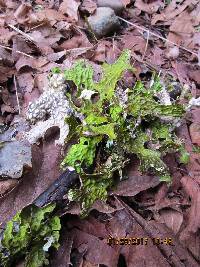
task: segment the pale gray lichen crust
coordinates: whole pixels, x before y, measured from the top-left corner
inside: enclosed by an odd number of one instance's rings
[[[29,104],[27,112],[27,118],[31,123],[33,125],[30,131],[26,133],[26,137],[31,144],[36,143],[39,138],[43,137],[48,129],[55,126],[59,127],[60,131],[60,136],[58,140],[56,140],[56,144],[64,145],[64,143],[69,131],[69,127],[65,122],[65,118],[70,116],[73,112],[67,99],[66,94],[66,86],[64,76],[61,74],[51,74],[53,75],[49,78],[49,82],[48,86],[37,100]]]

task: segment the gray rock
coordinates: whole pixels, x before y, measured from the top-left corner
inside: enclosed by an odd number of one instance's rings
[[[120,24],[118,19],[113,10],[114,9],[112,9],[108,7],[99,7],[98,9],[97,7],[96,13],[88,18],[88,22],[91,28],[94,33],[98,38],[102,37],[119,29]]]
[[[28,142],[13,141],[9,141],[7,142],[3,142],[3,143],[0,149],[0,179],[11,178],[20,178],[22,175],[24,167],[30,168],[32,167],[31,156],[31,147]]]
[[[100,7],[108,7],[112,8],[115,12],[116,14],[120,14],[123,11],[124,7],[124,6],[121,0],[97,0],[97,6]]]

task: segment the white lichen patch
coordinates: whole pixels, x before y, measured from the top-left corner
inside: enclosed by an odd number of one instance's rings
[[[189,109],[193,106],[200,107],[200,97],[198,98],[191,98],[188,105],[187,109]]]
[[[97,92],[92,90],[84,89],[81,93],[80,98],[86,99],[87,100],[91,100],[92,95],[97,94]]]
[[[31,123],[33,125],[31,130],[26,133],[26,139],[32,144],[37,142],[39,138],[44,137],[47,130],[55,126],[60,128],[60,135],[59,139],[54,143],[58,144],[63,145],[69,131],[69,127],[65,122],[65,118],[70,116],[72,114],[72,110],[66,96],[66,89],[65,91],[66,86],[64,76],[61,74],[53,74],[50,78],[48,87],[44,91],[42,95],[35,101],[29,104],[27,112],[27,118]]]

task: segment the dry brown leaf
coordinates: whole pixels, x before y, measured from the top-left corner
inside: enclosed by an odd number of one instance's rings
[[[69,228],[73,228],[74,227],[82,230],[82,231],[87,233],[91,235],[94,235],[95,237],[106,238],[108,233],[106,227],[104,223],[100,221],[96,218],[91,215],[89,215],[86,220],[76,219],[78,218],[72,218],[68,223],[67,221],[67,225]]]
[[[16,9],[18,6],[19,4],[20,3],[13,0],[5,0],[5,5],[6,3],[7,8],[12,9]]]
[[[60,52],[49,54],[48,53],[47,58],[50,62],[54,62],[57,61],[63,57],[65,54],[66,56],[66,51],[62,51]]]
[[[58,10],[52,9],[45,9],[41,10],[36,13],[31,13],[29,16],[29,23],[30,25],[39,24],[43,23],[48,22],[53,26],[56,22],[61,21],[65,21],[66,19],[66,18],[62,13],[57,11]]]
[[[1,104],[1,112],[3,116],[5,112],[10,113],[15,113],[16,112],[15,108],[14,108],[10,106],[5,104]]]
[[[189,81],[188,73],[189,69],[187,64],[186,64],[179,62],[176,61],[175,63],[174,60],[171,64],[175,71],[179,80],[182,85],[186,84],[190,84],[190,79]]]
[[[4,45],[8,45],[8,43],[12,38],[12,37],[16,35],[16,33],[12,31],[7,30],[9,29],[3,28],[1,26],[0,31],[0,43]]]
[[[168,40],[177,44],[178,45],[182,45],[191,49],[195,48],[194,47],[193,40],[193,35],[195,32],[193,17],[187,11],[183,11],[178,17],[174,19],[170,27],[170,31],[167,38]]]
[[[75,48],[84,47],[82,48],[86,47],[90,47],[91,45],[91,44],[88,39],[86,35],[82,34],[79,34],[72,37],[72,38],[63,42],[60,46],[60,48],[68,50]]]
[[[60,244],[60,246],[58,250],[54,251],[52,257],[51,255],[50,260],[51,266],[58,267],[67,267],[71,266],[70,256],[72,248],[73,242],[72,236],[70,235],[68,231],[64,231],[62,230],[59,242]]]
[[[193,144],[200,146],[200,123],[193,122],[190,126],[189,128],[190,132],[191,140]]]
[[[117,266],[118,258],[118,253],[115,249],[111,247],[106,244],[106,239],[101,240],[97,237],[95,236],[74,228],[71,232],[71,233],[73,237],[73,248],[77,248],[80,252],[87,252],[85,255],[85,259],[90,262],[94,264],[103,264],[106,266],[112,267],[116,267]]]
[[[97,46],[95,50],[95,54],[94,55],[93,60],[99,62],[105,62],[106,58],[106,47],[107,41],[103,41],[105,40],[101,41],[100,42]]]
[[[200,109],[198,107],[194,107],[191,111],[189,115],[190,115],[189,120],[192,122],[200,123]]]
[[[193,150],[193,146],[190,136],[188,128],[186,124],[183,124],[177,131],[178,137],[182,139],[185,145],[185,147],[187,151],[190,155],[190,160],[188,164],[186,165],[186,169],[187,171],[191,176],[192,177],[196,178],[197,183],[199,179],[200,169],[200,153],[195,153]]]
[[[140,192],[145,190],[156,186],[160,183],[159,178],[152,176],[136,176],[129,174],[129,179],[125,180],[120,182],[117,187],[116,190],[112,191],[111,194],[122,196],[134,196]]]
[[[83,263],[82,267],[99,267],[99,265],[97,264],[93,264],[88,261],[84,260],[83,259]]]
[[[170,228],[174,233],[175,234],[177,234],[180,229],[181,226],[183,222],[183,214],[181,212],[171,209],[164,209],[159,212],[160,216],[159,215],[158,221],[161,223],[165,223],[169,229]]]
[[[23,68],[26,67],[35,68],[35,60],[32,58],[27,57],[25,56],[21,56],[17,62],[15,66],[17,70],[18,71],[19,71]]]
[[[15,17],[18,23],[22,24],[26,23],[29,19],[29,13],[31,9],[32,9],[31,4],[27,3],[22,3],[16,10],[14,14]]]
[[[42,73],[40,74],[36,74],[34,79],[34,83],[35,87],[37,87],[41,94],[43,92],[45,87],[47,87],[49,81],[48,80],[48,74],[46,73]]]
[[[44,27],[43,29],[37,30],[34,31],[29,34],[34,40],[38,48],[39,48],[43,55],[46,55],[54,52],[53,47],[54,49],[57,45],[57,42],[62,38],[62,34],[58,32],[57,32],[51,27]]]
[[[132,2],[130,1],[132,0],[121,0],[121,1],[125,7]]]
[[[9,52],[4,48],[0,47],[0,55],[1,61],[2,61],[4,65],[8,66],[12,66],[14,62],[14,61],[10,53],[11,52]]]
[[[12,49],[12,54],[13,60],[17,61],[21,56],[21,54],[16,51],[19,51],[28,55],[32,55],[30,54],[34,51],[33,50],[27,43],[25,39],[20,36],[16,36],[13,38],[12,39],[13,44]]]
[[[134,259],[129,266],[138,266],[136,267],[145,266],[175,266],[181,266],[184,261],[184,266],[192,266],[194,267],[199,266],[197,262],[190,254],[185,247],[181,245],[179,241],[173,233],[173,232],[163,224],[158,223],[154,220],[149,221],[145,219],[134,210],[129,207],[128,205],[121,201],[120,201],[126,209],[126,210],[131,217],[130,219],[134,222],[135,227],[134,232],[131,236],[143,236],[141,237],[149,236],[153,238],[157,237],[163,239],[170,237],[173,241],[173,246],[164,246],[164,244],[159,245],[155,247],[155,245],[152,247],[154,251],[150,252],[145,249],[152,245],[152,242],[146,246],[136,246],[140,252],[138,255],[134,253],[129,253],[130,256],[134,255]],[[137,228],[141,232],[142,229],[143,233],[137,233]],[[153,256],[152,261],[148,260]],[[150,254],[149,255],[146,260],[146,255]],[[140,265],[142,261],[143,265]],[[139,259],[136,258],[137,255]],[[143,248],[143,250],[140,249]],[[127,220],[127,215],[126,218]]]
[[[196,233],[198,234],[193,235],[192,234],[187,242],[183,242],[183,243],[189,250],[195,258],[199,261],[200,261],[200,252],[199,254],[200,250],[200,233]]]
[[[117,210],[119,210],[123,208],[124,207],[117,205],[119,204],[115,202],[110,205],[102,201],[98,200],[93,204],[93,205],[91,209],[92,210],[97,210],[97,211],[102,213],[105,214],[111,214]]]
[[[15,70],[9,67],[1,66],[0,64],[0,83],[4,83],[5,82],[10,78],[12,77],[12,76],[15,72]]]
[[[18,91],[21,92],[25,93],[26,92],[30,92],[28,93],[32,92],[32,91],[34,87],[34,81],[32,72],[25,72],[27,73],[22,73],[17,75],[17,79]]]
[[[188,74],[190,78],[191,79],[196,82],[199,87],[200,85],[200,69],[198,70],[189,70]]]
[[[15,65],[16,68],[18,72],[22,69],[25,68],[29,67],[30,68],[34,69],[38,69],[47,64],[48,62],[49,61],[45,58],[43,57],[40,57],[36,59],[37,58],[30,58],[25,56],[21,56]]]
[[[78,21],[78,8],[80,4],[81,3],[78,3],[74,0],[64,0],[61,4],[59,8],[59,11],[63,13],[63,14],[67,14],[71,20]]]
[[[185,10],[189,5],[193,5],[197,4],[199,0],[191,0],[181,1],[178,5],[176,0],[172,0],[166,7],[161,14],[155,14],[152,19],[151,22],[152,25],[154,25],[159,21],[168,21],[175,18],[177,16]]]
[[[191,235],[195,234],[198,230],[200,226],[200,212],[199,214],[200,206],[200,185],[196,180],[191,177],[187,176],[184,176],[181,181],[183,188],[187,194],[191,199],[191,207],[189,211],[188,218],[187,226],[186,227],[182,232],[180,237],[182,240],[186,240],[190,238]]]
[[[151,62],[151,64],[158,66],[162,66],[160,65],[164,64],[165,61],[163,57],[163,50],[156,46],[152,51],[152,55],[149,58],[149,62]]]
[[[22,180],[18,187],[17,187],[8,195],[3,198],[0,202],[0,206],[1,222],[4,223],[10,219],[18,211],[29,204],[35,199],[50,186],[51,183],[57,179],[60,173],[59,167],[60,155],[60,148],[54,144],[54,140],[47,142],[44,140],[43,146],[38,147],[36,144],[32,148],[32,155],[33,171],[30,172],[22,177]]]
[[[153,14],[158,11],[159,8],[164,6],[163,2],[161,0],[157,0],[152,3],[148,4],[144,2],[146,1],[142,0],[136,0],[134,6],[143,11],[148,13],[149,14]]]
[[[142,56],[145,50],[146,44],[146,40],[140,35],[138,35],[138,33],[131,32],[123,36],[122,42],[123,44],[124,49],[130,49],[134,52],[139,52]]]
[[[84,13],[89,14],[93,14],[95,11],[97,7],[96,1],[95,3],[93,0],[83,0],[82,5],[81,3],[80,10]]]

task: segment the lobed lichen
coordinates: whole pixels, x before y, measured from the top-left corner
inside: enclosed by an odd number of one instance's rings
[[[58,216],[52,215],[55,208],[55,204],[50,204],[44,207],[40,208],[33,205],[29,205],[15,215],[12,220],[7,223],[0,245],[0,266],[4,267],[8,267],[13,266],[21,259],[25,258],[25,267],[41,267],[48,264],[48,251],[50,247],[58,248],[59,232],[61,228],[60,220]]]
[[[122,78],[124,71],[135,71],[130,64],[130,52],[125,50],[115,63],[111,65],[107,64],[103,64],[103,74],[99,82],[94,82],[92,78],[93,74],[92,67],[82,61],[77,62],[73,68],[65,72],[65,76],[68,81],[73,81],[77,88],[77,92],[76,97],[81,99],[81,105],[77,106],[70,94],[68,94],[70,102],[79,115],[75,119],[71,119],[72,136],[77,138],[77,144],[72,145],[62,163],[62,166],[72,166],[80,176],[81,182],[81,188],[70,190],[70,199],[79,201],[82,206],[82,211],[85,215],[88,210],[96,199],[106,200],[107,191],[113,184],[113,175],[117,174],[122,180],[123,176],[123,169],[128,163],[131,154],[135,154],[140,160],[140,167],[143,172],[149,172],[159,176],[161,180],[169,182],[171,178],[168,168],[162,159],[165,154],[172,151],[182,151],[183,146],[174,133],[172,125],[174,119],[179,119],[184,113],[184,106],[171,102],[166,90],[162,85],[158,76],[154,75],[152,83],[147,87],[140,81],[136,82],[134,88],[129,88],[122,90],[118,85],[118,81]],[[93,93],[97,96],[95,101],[91,100]],[[162,101],[164,95],[166,100]],[[88,97],[81,97],[84,95]]]

